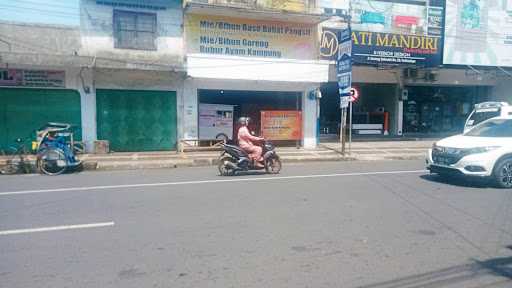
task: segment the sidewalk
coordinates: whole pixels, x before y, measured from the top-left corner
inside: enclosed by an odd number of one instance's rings
[[[349,155],[357,160],[369,161],[374,160],[407,160],[424,159],[427,151],[436,140],[430,139],[432,140],[410,141],[389,141],[367,142],[354,142],[349,146],[348,142],[345,149],[349,151]],[[340,151],[341,147],[340,143],[321,143],[319,146],[325,149]]]
[[[427,149],[432,146],[433,140],[426,141],[398,141],[376,142],[356,142],[351,145],[351,152],[341,156],[340,150],[341,148],[339,143],[330,143],[320,144],[318,148],[313,150],[299,149],[292,147],[278,147],[277,152],[284,163],[323,161],[349,161],[404,160],[424,159]],[[221,151],[208,151],[206,152],[188,152],[184,153],[166,152],[115,153],[103,155],[88,154],[80,156],[85,164],[85,168],[89,170],[110,170],[133,169],[168,168],[191,167],[217,165],[217,160]]]
[[[350,153],[347,146],[347,152],[344,156],[340,153],[341,147],[339,143],[321,143],[318,148],[313,150],[299,149],[292,147],[285,147],[277,148],[277,152],[284,163],[323,161],[350,161],[407,160],[424,159],[427,149],[431,147],[433,140],[426,141],[392,141],[370,142],[356,142],[352,143]],[[179,153],[172,151],[168,152],[120,152],[108,154],[86,154],[78,156],[84,163],[84,170],[116,170],[139,169],[168,168],[207,166],[216,165],[220,151],[194,152]],[[5,164],[7,156],[0,156],[0,166]],[[35,164],[35,156],[32,155],[28,158]]]

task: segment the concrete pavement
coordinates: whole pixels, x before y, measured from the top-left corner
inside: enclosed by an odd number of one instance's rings
[[[4,176],[0,177],[0,287],[302,287],[358,287],[371,288],[406,287],[511,287],[512,252],[504,246],[512,243],[512,197],[510,191],[490,188],[483,183],[450,182],[444,183],[423,171],[423,161],[362,161],[358,162],[331,162],[286,165],[281,175],[272,176],[258,174],[235,177],[218,177],[213,167],[124,171],[90,172],[50,177],[36,175]],[[61,230],[2,235],[2,231],[15,231],[38,228],[57,228]],[[115,225],[70,229],[71,226],[110,223]]]

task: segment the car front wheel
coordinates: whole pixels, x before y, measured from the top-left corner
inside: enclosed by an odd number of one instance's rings
[[[496,184],[499,188],[512,188],[512,156],[511,158],[507,158],[500,161],[495,167],[493,176]]]

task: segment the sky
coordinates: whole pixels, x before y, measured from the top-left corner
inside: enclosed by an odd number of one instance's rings
[[[34,23],[65,25],[73,25],[78,26],[80,22],[79,13],[79,0],[0,0],[0,21],[8,21]]]

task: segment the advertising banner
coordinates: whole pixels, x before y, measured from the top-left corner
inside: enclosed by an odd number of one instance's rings
[[[188,15],[186,22],[186,32],[187,53],[195,53],[230,56],[249,57],[277,58],[290,59],[313,60],[318,57],[315,33],[315,26],[310,24],[306,24],[278,22],[231,18],[205,15]]]
[[[352,55],[354,64],[394,64],[413,65],[429,67],[442,65],[442,39],[443,7],[428,7],[424,4],[399,3],[387,1],[363,0],[352,0],[352,33],[353,47]],[[322,59],[336,60],[338,40],[340,31],[332,28],[323,28],[320,46],[320,54]]]
[[[406,35],[361,31],[352,31],[352,51],[353,63],[358,64],[405,64],[429,67],[436,66],[441,64],[442,44],[442,39],[439,37]],[[321,40],[320,51],[321,58],[328,60],[336,60],[336,56],[339,49],[339,39],[341,31],[329,28],[323,28],[323,32]]]
[[[510,53],[512,46],[512,1],[497,1],[471,0],[446,0],[446,15],[444,53],[443,64],[468,65],[495,66],[501,66],[512,67],[512,53]]]
[[[302,111],[285,110],[287,111],[282,111],[261,111],[261,136],[266,139],[273,140],[300,140],[302,137]]]
[[[355,63],[370,64],[376,63],[391,64],[405,64],[429,67],[436,66],[441,64],[441,38],[437,37],[409,35],[371,32],[354,31],[352,35],[353,37],[353,55]]]
[[[427,29],[428,25],[427,16],[427,7],[423,4],[409,4],[386,1],[364,0],[352,0],[352,30],[385,33],[415,35],[427,35]]]
[[[0,86],[8,86],[31,87],[46,87],[65,88],[65,72],[63,71],[32,70],[10,69],[4,69],[0,68]]]

